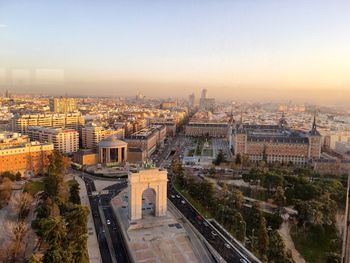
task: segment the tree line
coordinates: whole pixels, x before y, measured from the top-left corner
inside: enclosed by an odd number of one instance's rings
[[[174,183],[180,189],[187,192],[191,197],[197,201],[214,216],[216,220],[222,224],[227,230],[231,232],[233,236],[254,253],[264,262],[279,263],[292,263],[293,261],[287,251],[284,243],[278,232],[274,229],[268,226],[266,216],[261,211],[258,205],[254,204],[252,208],[248,209],[244,206],[244,198],[242,192],[237,189],[230,189],[224,184],[221,191],[217,192],[212,183],[206,180],[200,180],[193,177],[187,176],[185,170],[179,161],[174,160],[172,164],[172,170],[175,176]]]
[[[44,179],[44,189],[40,196],[40,200],[36,210],[36,217],[33,221],[32,226],[39,238],[38,242],[35,249],[39,251],[45,250],[43,256],[38,253],[33,254],[28,260],[29,263],[40,263],[38,262],[52,263],[65,262],[80,263],[88,262],[87,245],[87,223],[89,211],[87,207],[80,204],[79,189],[79,184],[74,180],[67,183],[64,180],[64,173],[66,164],[64,156],[55,151],[50,158],[50,164],[48,168],[48,174]]]

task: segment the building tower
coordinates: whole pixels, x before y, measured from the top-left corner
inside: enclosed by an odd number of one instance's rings
[[[308,158],[311,159],[315,159],[320,158],[321,152],[321,134],[318,132],[316,122],[316,114],[315,112],[311,129],[308,134],[309,141]]]
[[[279,123],[279,128],[280,128],[284,130],[286,127],[287,129],[288,124],[285,118],[285,114],[286,113],[282,112],[282,115],[280,119],[279,120],[279,121],[278,125]]]
[[[207,99],[208,97],[208,93],[207,89],[203,89],[201,94],[201,98],[203,99]]]

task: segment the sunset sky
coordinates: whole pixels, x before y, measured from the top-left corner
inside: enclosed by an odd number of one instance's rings
[[[208,88],[213,96],[220,98],[235,97],[234,91],[249,94],[249,90],[277,89],[281,94],[288,90],[350,90],[350,1],[294,0],[228,0],[124,1],[62,0],[58,1],[36,0],[29,1],[9,0],[0,0],[0,87],[20,92],[72,93],[76,95],[80,93],[95,95],[132,95],[138,91],[150,96],[186,96],[193,91]]]

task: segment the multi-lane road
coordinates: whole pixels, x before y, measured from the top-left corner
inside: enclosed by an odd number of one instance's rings
[[[93,217],[95,228],[100,250],[101,256],[103,263],[112,263],[116,262],[121,263],[126,263],[131,262],[125,246],[121,231],[116,217],[110,202],[113,197],[127,187],[127,183],[125,180],[105,188],[108,190],[108,194],[104,194],[93,196],[92,194],[96,189],[94,182],[87,174],[80,172],[78,173],[84,180],[89,198],[91,210]]]

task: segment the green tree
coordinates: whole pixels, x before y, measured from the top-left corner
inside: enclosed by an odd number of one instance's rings
[[[286,249],[284,242],[279,233],[275,230],[271,230],[270,232],[269,230],[269,245],[267,253],[268,262],[273,263],[293,263],[292,259],[288,257]]]
[[[264,217],[262,217],[261,220],[260,224],[258,227],[257,235],[258,241],[258,250],[260,258],[262,261],[266,262],[266,258],[269,245],[269,239],[268,232],[266,226],[266,221]]]
[[[331,252],[327,254],[326,259],[326,263],[340,263],[342,262],[341,257],[339,254],[332,252]]]
[[[218,166],[219,165],[223,162],[227,161],[226,160],[225,156],[222,150],[220,150],[217,155],[215,161],[214,159],[213,164]]]
[[[70,192],[69,201],[73,203],[74,204],[80,204],[81,202],[79,194],[80,190],[80,187],[78,182],[74,179],[71,181],[70,188]]]
[[[232,226],[233,232],[233,234],[237,240],[244,244],[245,240],[246,232],[246,224],[240,212],[236,212],[232,220],[233,222]]]
[[[231,193],[229,198],[229,205],[231,208],[239,211],[242,207],[244,203],[245,202],[244,197],[241,191],[235,188],[234,188]]]
[[[286,198],[285,193],[283,187],[279,186],[276,189],[275,195],[274,196],[274,200],[276,204],[279,208],[279,209],[283,207],[286,203]]]
[[[268,189],[269,192],[271,192],[271,190],[276,188],[279,186],[283,186],[283,182],[284,180],[282,176],[271,172],[267,172],[269,173],[265,174],[263,181],[263,186]]]
[[[31,255],[29,259],[28,258],[27,263],[43,263],[43,256],[39,254],[35,254]]]

